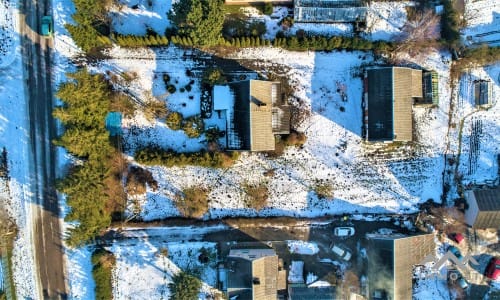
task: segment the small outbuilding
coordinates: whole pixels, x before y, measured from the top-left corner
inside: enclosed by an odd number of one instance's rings
[[[491,105],[492,103],[492,88],[491,81],[487,80],[478,80],[474,81],[474,102],[476,107],[486,107]]]
[[[474,228],[481,228],[479,229],[491,228],[500,229],[500,188],[498,187],[493,189],[487,189],[469,190],[465,192],[465,196],[468,206],[465,212],[465,223]]]

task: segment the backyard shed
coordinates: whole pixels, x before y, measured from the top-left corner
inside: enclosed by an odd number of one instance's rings
[[[493,228],[500,229],[500,188],[498,187],[494,189],[487,189],[469,190],[465,192],[465,196],[468,206],[465,212],[465,223],[474,228]]]
[[[487,80],[477,80],[475,81],[474,82],[474,98],[475,106],[488,106],[492,104],[492,90],[491,81]]]

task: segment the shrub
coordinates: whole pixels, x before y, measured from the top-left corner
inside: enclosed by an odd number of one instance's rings
[[[170,84],[170,79],[171,79],[169,75],[167,74],[163,74],[163,80],[166,86],[168,86],[169,82]]]
[[[187,136],[190,138],[196,138],[200,136],[203,132],[204,128],[204,123],[202,118],[198,116],[194,116],[189,118],[188,118],[183,121],[182,128]]]
[[[184,217],[193,218],[199,218],[203,216],[207,212],[208,208],[208,197],[210,190],[204,188],[198,187],[190,187],[183,190],[181,195],[177,195],[176,199],[176,206],[179,211]]]
[[[168,167],[182,167],[191,165],[192,166],[219,168],[226,168],[232,166],[239,157],[239,152],[205,152],[207,151],[196,152],[178,153],[171,150],[166,150],[155,147],[146,147],[148,148],[139,149],[135,155],[135,160],[142,164],[149,165],[162,165]]]
[[[284,141],[285,146],[293,146],[300,147],[304,145],[307,140],[307,136],[302,132],[291,131],[291,132],[289,135],[285,136]]]
[[[318,197],[318,198],[323,199],[333,199],[334,195],[333,189],[332,185],[321,181],[316,181],[313,186],[313,190]]]
[[[222,69],[218,68],[207,68],[203,74],[202,82],[205,84],[212,86],[216,84],[220,84],[225,82],[226,80],[223,73]]]
[[[136,106],[133,101],[131,101],[130,97],[122,93],[117,92],[113,94],[110,98],[110,111],[116,111],[120,112],[125,116],[132,116],[136,109]]]
[[[266,15],[271,15],[273,12],[273,4],[271,2],[267,2],[264,4],[263,13]]]
[[[168,113],[167,107],[163,101],[159,101],[154,99],[149,100],[145,105],[144,112],[147,118],[150,119],[159,118],[157,119],[162,119],[166,117]]]
[[[199,291],[201,287],[201,281],[197,278],[185,272],[181,271],[181,272],[173,276],[172,281],[168,286],[170,290],[171,296],[170,300],[194,300],[198,299]]]
[[[268,197],[268,189],[267,184],[262,182],[254,185],[247,183],[242,184],[242,188],[246,195],[246,203],[249,208],[252,208],[258,211],[265,207],[267,205]]]
[[[167,90],[170,94],[174,94],[176,92],[176,88],[175,85],[171,84],[168,84],[167,86]]]
[[[112,271],[115,265],[115,258],[112,253],[100,248],[93,252],[91,260],[93,265],[92,273],[95,283],[95,295],[96,299],[108,300],[113,298],[112,291]]]
[[[148,170],[138,167],[132,166],[129,171],[127,179],[127,190],[128,194],[133,195],[140,195],[146,193],[146,185],[149,185],[153,190],[157,190],[158,186],[158,182],[153,178],[152,173]]]
[[[191,85],[189,84],[184,87],[187,92],[190,92],[192,89]]]
[[[177,112],[171,112],[167,115],[166,122],[167,125],[170,129],[175,130],[180,130],[182,126],[183,117],[181,113]]]

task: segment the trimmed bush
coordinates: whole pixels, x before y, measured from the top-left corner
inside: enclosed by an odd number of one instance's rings
[[[167,115],[166,122],[167,126],[171,129],[174,130],[180,130],[182,125],[183,117],[181,113],[177,112],[171,112]]]
[[[198,137],[203,133],[204,129],[204,123],[202,118],[198,116],[194,116],[189,118],[188,118],[183,121],[182,128],[187,136],[190,138],[196,138]]]
[[[207,212],[208,208],[208,196],[210,192],[209,190],[201,187],[190,187],[183,190],[181,195],[178,195],[175,200],[176,206],[179,211],[184,217],[193,218],[200,218]]]
[[[178,153],[171,150],[166,150],[156,147],[150,147],[146,148],[140,149],[135,153],[135,160],[142,164],[149,165],[162,165],[168,167],[175,167],[194,166],[218,168],[226,168],[232,166],[239,157],[239,152],[205,152],[207,151],[196,152]]]
[[[168,84],[167,86],[167,90],[170,94],[174,94],[176,92],[176,88],[175,85],[171,84]]]
[[[185,272],[182,271],[174,276],[173,275],[172,282],[168,286],[170,290],[171,296],[170,300],[194,300],[198,299],[199,291],[201,287],[201,281],[197,278]]]
[[[255,185],[247,183],[242,184],[242,188],[246,195],[246,203],[249,208],[252,208],[258,211],[265,207],[267,204],[269,193],[267,184],[261,182]]]
[[[116,262],[114,255],[111,253],[101,248],[93,252],[91,260],[93,265],[92,273],[95,283],[95,295],[96,299],[103,300],[108,300],[113,298],[112,291],[112,272]]]

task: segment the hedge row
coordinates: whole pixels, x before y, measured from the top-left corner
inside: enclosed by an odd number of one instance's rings
[[[149,147],[138,150],[135,155],[135,160],[141,164],[150,165],[162,165],[168,167],[175,167],[194,166],[218,168],[223,168],[230,167],[239,157],[239,152],[210,152],[204,151],[196,152],[180,153],[170,150],[166,150],[156,147]]]

